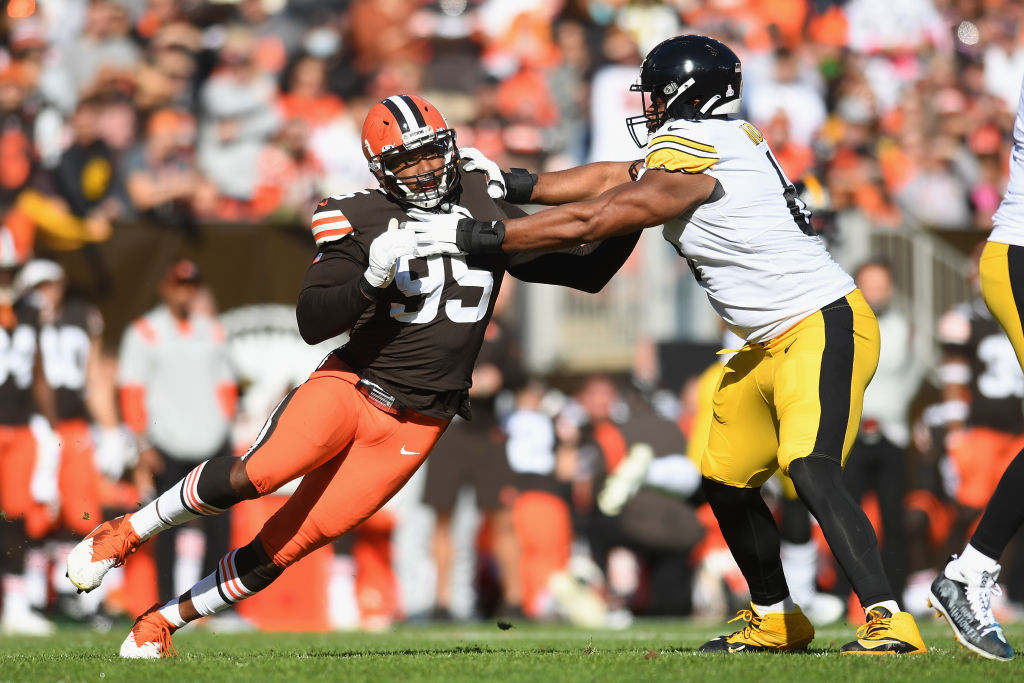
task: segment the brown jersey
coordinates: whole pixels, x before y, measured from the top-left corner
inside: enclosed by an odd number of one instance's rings
[[[984,427],[1008,433],[1024,433],[1024,378],[1012,345],[1003,329],[993,317],[981,298],[955,307],[946,314],[940,324],[939,335],[946,355],[961,357],[970,367],[969,385],[971,396],[966,425],[974,427]]]
[[[96,309],[83,301],[69,298],[64,304],[55,320],[42,325],[40,332],[40,347],[46,379],[55,392],[57,420],[87,419],[89,414],[85,398],[88,359],[93,338],[102,333],[102,318]]]
[[[408,220],[404,205],[377,189],[323,199],[313,216],[313,231],[319,251],[306,275],[297,310],[300,330],[307,341],[314,343],[349,330],[349,341],[337,354],[359,374],[380,384],[409,408],[427,415],[448,418],[457,413],[468,417],[467,391],[473,370],[506,268],[519,279],[571,286],[597,292],[626,259],[637,241],[639,233],[549,255],[437,255],[424,258],[401,257],[394,280],[373,303],[364,297],[357,286],[366,268],[370,243],[387,229],[390,219]],[[483,173],[461,173],[460,187],[440,210],[466,212],[476,219],[489,221],[524,215],[516,206],[488,197]]]
[[[13,327],[9,328],[0,327],[0,425],[27,425],[34,410],[34,400],[32,394],[35,360],[38,346],[39,314],[36,307],[21,299],[14,306],[16,321]]]

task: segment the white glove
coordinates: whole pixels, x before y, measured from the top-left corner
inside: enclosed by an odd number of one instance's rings
[[[483,172],[487,180],[487,194],[494,199],[505,199],[507,189],[501,168],[477,149],[470,147],[459,147],[459,153],[463,170],[471,172]]]
[[[30,496],[37,502],[55,509],[59,503],[58,475],[61,453],[61,444],[57,436],[46,419],[40,415],[34,415],[30,418],[29,426],[36,443],[36,458],[30,482]]]
[[[137,458],[137,454],[133,454],[131,444],[133,440],[129,439],[124,429],[119,427],[107,427],[94,430],[94,463],[98,471],[105,477],[115,480],[120,479],[125,469],[131,462],[133,455]]]
[[[368,256],[368,267],[365,272],[364,277],[371,286],[378,288],[385,288],[391,283],[395,275],[397,263],[400,257],[411,254],[415,251],[417,244],[416,236],[414,232],[398,229],[398,222],[395,218],[389,222],[388,230],[377,237],[371,243]]]
[[[647,443],[640,443],[633,446],[625,459],[608,477],[598,496],[598,506],[602,513],[609,516],[617,516],[629,500],[636,492],[643,482],[649,466],[655,455],[653,450]]]

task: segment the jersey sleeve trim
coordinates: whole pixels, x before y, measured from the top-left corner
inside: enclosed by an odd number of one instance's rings
[[[720,160],[716,157],[705,157],[692,154],[671,148],[662,148],[651,151],[645,159],[645,167],[657,169],[662,168],[671,171],[683,171],[687,173],[700,173],[712,167]]]
[[[325,243],[336,241],[351,233],[353,229],[350,222],[340,210],[329,210],[327,211],[319,211],[314,214],[312,220],[312,231],[317,247],[322,247]]]
[[[671,143],[675,146],[679,146],[684,151],[696,153],[706,153],[717,157],[718,153],[715,147],[709,144],[700,142],[677,135],[665,134],[657,136],[650,141],[650,149],[652,150],[663,143]]]

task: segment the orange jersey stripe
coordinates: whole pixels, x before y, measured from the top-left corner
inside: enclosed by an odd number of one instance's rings
[[[337,237],[346,235],[352,232],[352,228],[348,227],[322,231],[315,236],[317,242],[321,241],[330,237]]]

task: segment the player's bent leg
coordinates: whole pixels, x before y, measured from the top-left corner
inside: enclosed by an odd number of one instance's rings
[[[232,456],[219,456],[200,464],[175,485],[135,513],[130,513],[101,524],[73,548],[67,559],[67,577],[79,590],[88,592],[99,586],[107,572],[112,568],[123,565],[129,555],[156,533],[199,517],[219,514],[246,497],[253,498],[257,495],[245,496],[236,492],[231,485],[231,471],[244,466],[241,460]]]
[[[704,477],[703,490],[719,522],[722,533],[749,586],[751,598],[751,610],[741,610],[734,621],[741,619],[748,623],[733,634],[719,636],[701,646],[700,652],[791,651],[805,649],[814,637],[813,626],[800,609],[791,602],[781,562],[779,532],[771,512],[761,496],[760,488],[745,488],[727,485]]]
[[[800,497],[815,516],[836,559],[867,611],[867,623],[858,630],[858,639],[843,646],[843,654],[879,654],[924,653],[926,648],[912,615],[899,610],[893,593],[886,578],[874,530],[865,514],[843,485],[839,462],[829,457],[809,456],[794,460],[789,466],[789,473]]]
[[[163,605],[156,605],[138,618],[120,648],[120,655],[125,658],[152,659],[176,655],[171,636],[175,631],[198,618],[215,614],[268,587],[285,569],[272,561],[258,537],[244,547],[231,551],[220,560],[217,570],[204,578],[183,595]]]
[[[270,493],[286,483],[305,474],[333,458],[352,441],[360,416],[369,407],[353,385],[353,374],[328,369],[326,364],[281,401],[266,422],[257,440],[243,459],[227,456],[216,457],[201,464],[174,486],[137,512],[102,524],[74,548],[68,558],[67,577],[80,590],[89,591],[97,587],[110,569],[123,564],[127,556],[156,533],[199,517],[219,514],[238,502]]]

